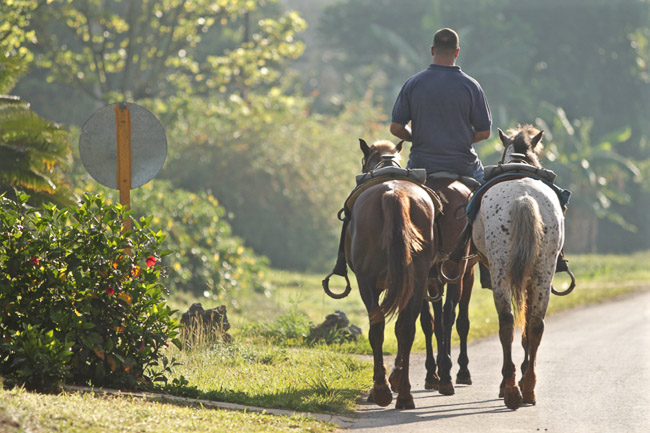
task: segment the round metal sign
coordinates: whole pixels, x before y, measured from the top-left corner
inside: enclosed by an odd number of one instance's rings
[[[84,166],[89,173],[96,181],[109,188],[118,189],[117,176],[118,165],[117,150],[117,131],[115,104],[111,104],[100,109],[91,116],[83,126],[79,142],[80,156]],[[159,172],[163,165],[167,154],[167,142],[164,130],[160,122],[153,114],[143,107],[133,103],[128,103],[130,122],[131,170],[131,188],[137,188],[147,183]]]

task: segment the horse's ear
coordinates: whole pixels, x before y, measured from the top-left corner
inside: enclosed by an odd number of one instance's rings
[[[395,148],[397,153],[400,153],[402,151],[404,140],[401,140],[396,146]]]
[[[499,137],[504,147],[507,147],[509,142],[509,137],[505,135],[501,129],[499,127],[498,130]]]
[[[359,137],[360,147],[364,155],[366,156],[369,154],[370,150],[370,148],[366,142],[366,141]]]
[[[541,131],[531,139],[531,148],[534,150],[536,147],[541,141],[543,134],[544,131],[543,130]]]

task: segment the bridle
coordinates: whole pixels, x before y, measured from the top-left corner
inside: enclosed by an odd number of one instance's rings
[[[373,149],[367,157],[364,156],[362,159],[362,169],[363,173],[365,173],[385,167],[389,167],[389,166],[401,168],[401,166],[398,161],[398,155],[389,153],[381,154],[379,150]],[[371,168],[369,167],[372,160],[379,158],[379,161]]]

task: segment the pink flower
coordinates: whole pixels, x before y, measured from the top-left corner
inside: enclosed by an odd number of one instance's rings
[[[157,260],[154,256],[149,256],[146,261],[146,266],[149,267],[153,266],[156,264]]]
[[[109,286],[108,286],[105,291],[106,294],[110,296],[111,296],[115,293],[115,289]]]
[[[139,351],[143,351],[145,349],[145,345],[144,342],[142,342],[139,349],[141,350]]]
[[[37,266],[39,263],[40,259],[37,257],[32,256],[30,259],[30,264],[34,266]]]

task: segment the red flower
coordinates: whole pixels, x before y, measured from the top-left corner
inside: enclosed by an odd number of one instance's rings
[[[146,261],[146,266],[149,267],[153,266],[156,264],[157,260],[154,256],[149,256]]]
[[[139,349],[141,350],[139,351],[143,351],[145,349],[145,345],[144,342],[142,342]]]
[[[39,263],[40,259],[37,257],[32,256],[30,259],[30,264],[34,266],[37,266]]]
[[[105,291],[105,293],[109,295],[110,296],[111,296],[115,293],[115,289],[109,286],[108,286]]]

